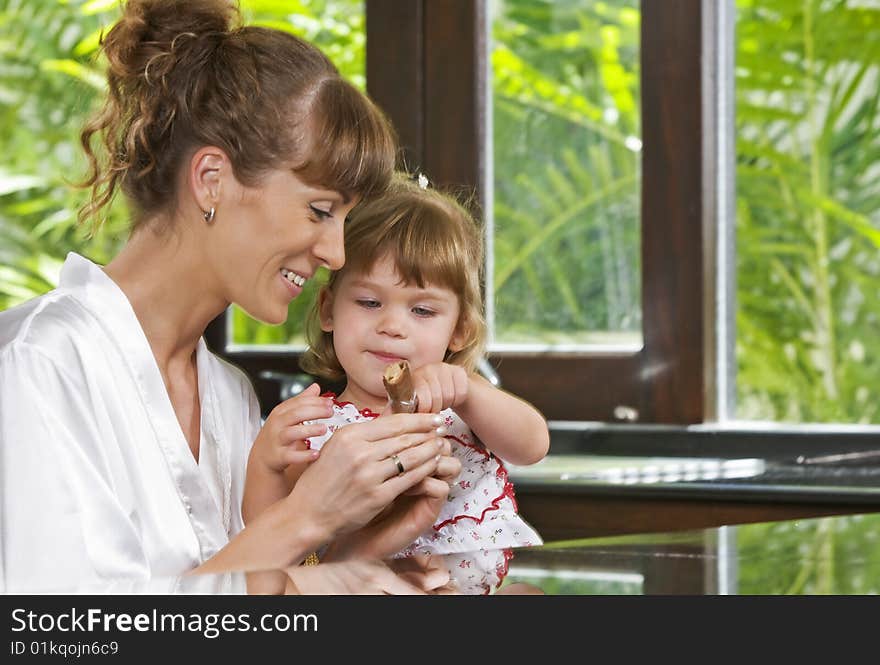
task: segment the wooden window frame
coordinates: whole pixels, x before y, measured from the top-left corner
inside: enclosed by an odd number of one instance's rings
[[[642,187],[641,228],[643,347],[636,353],[560,354],[490,353],[489,359],[500,376],[502,387],[531,401],[552,421],[619,421],[621,405],[637,412],[637,423],[688,424],[710,420],[718,407],[714,386],[717,351],[715,337],[715,174],[718,152],[705,99],[711,99],[718,81],[704,73],[705,60],[717,40],[707,15],[712,3],[705,0],[641,0]],[[484,202],[486,98],[488,79],[485,3],[481,0],[366,0],[368,94],[383,108],[398,131],[406,166],[424,170],[436,184],[470,188]],[[263,371],[298,373],[296,351],[226,349],[227,312],[212,323],[206,335],[210,347],[249,373],[265,411],[279,401],[278,383],[260,378]]]

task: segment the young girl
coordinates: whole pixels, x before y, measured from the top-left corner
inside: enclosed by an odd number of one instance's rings
[[[330,380],[345,380],[345,389],[334,401],[333,416],[315,422],[327,425],[327,433],[309,438],[310,448],[318,450],[335,431],[351,423],[374,419],[387,410],[388,398],[383,382],[383,370],[390,364],[404,359],[410,364],[419,412],[441,414],[453,455],[461,461],[461,470],[432,529],[395,556],[444,555],[452,580],[460,593],[488,593],[502,582],[513,547],[542,544],[540,537],[517,513],[514,490],[502,460],[522,466],[540,461],[549,449],[549,434],[545,418],[530,404],[498,388],[473,371],[484,350],[485,324],[482,314],[482,237],[476,221],[454,198],[427,187],[422,175],[419,183],[399,173],[386,194],[354,211],[345,232],[346,262],[321,291],[308,330],[310,347],[301,364],[305,370]]]

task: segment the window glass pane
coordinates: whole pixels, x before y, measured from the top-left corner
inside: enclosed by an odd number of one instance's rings
[[[737,418],[802,422],[880,423],[880,333],[880,261],[880,106],[880,4],[877,0],[805,2],[784,0],[737,0],[736,48],[737,334]]]
[[[488,292],[493,296],[487,312],[493,329],[493,348],[536,345],[567,348],[573,345],[624,345],[636,348],[641,344],[640,275],[640,169],[639,4],[637,0],[540,2],[532,0],[497,0],[492,3],[491,24],[493,214]]]
[[[363,0],[302,0],[287,7],[287,11],[296,11],[293,15],[283,11],[287,3],[253,1],[249,3],[256,9],[266,7],[264,12],[255,11],[253,23],[289,30],[318,46],[333,62],[344,76],[361,90],[366,89],[365,64],[365,4]],[[232,343],[228,348],[238,345],[292,345],[300,348],[305,346],[304,333],[305,315],[314,302],[318,288],[326,279],[326,272],[322,269],[314,279],[309,280],[303,293],[291,302],[287,321],[277,327],[257,322],[236,306],[232,306],[228,321],[232,331],[227,337]]]

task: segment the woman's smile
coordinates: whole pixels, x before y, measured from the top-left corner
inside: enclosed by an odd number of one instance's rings
[[[279,272],[279,277],[288,292],[291,296],[291,299],[295,298],[302,293],[304,285],[306,284],[308,278],[285,268],[282,268]]]

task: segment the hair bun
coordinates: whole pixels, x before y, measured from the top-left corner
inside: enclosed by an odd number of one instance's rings
[[[123,79],[143,74],[150,60],[169,53],[180,44],[201,40],[175,40],[183,34],[195,38],[210,35],[222,35],[241,25],[241,18],[237,6],[226,0],[130,0],[125,4],[121,18],[102,41],[102,47],[108,59],[111,73]]]

